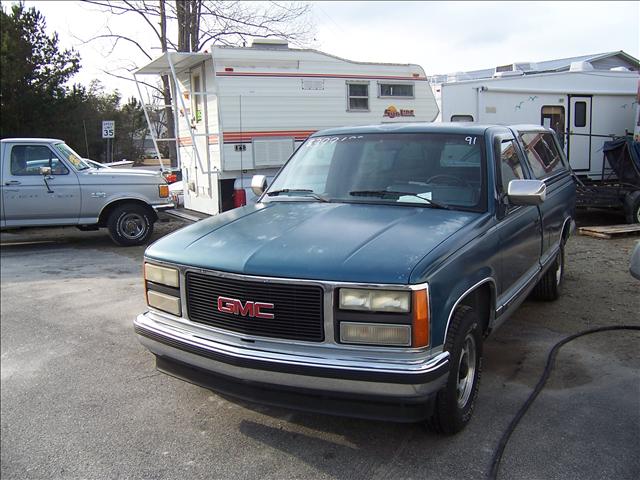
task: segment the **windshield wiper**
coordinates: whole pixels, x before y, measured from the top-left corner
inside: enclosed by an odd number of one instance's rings
[[[435,201],[412,192],[393,191],[387,190],[361,190],[359,191],[353,191],[349,192],[350,195],[355,196],[375,196],[384,197],[389,195],[392,196],[398,196],[398,197],[406,195],[415,197],[425,201],[431,206],[437,208],[450,210],[450,207],[442,203]]]
[[[283,189],[272,191],[267,192],[266,196],[277,196],[282,193],[286,193],[301,194],[304,196],[308,196],[322,202],[329,202],[328,199],[316,193],[310,189],[294,189],[287,188]]]

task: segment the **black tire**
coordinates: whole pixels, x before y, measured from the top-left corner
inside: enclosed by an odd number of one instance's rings
[[[436,432],[449,435],[454,434],[462,430],[471,419],[477,398],[482,368],[482,327],[477,315],[471,307],[465,306],[459,306],[455,312],[451,320],[444,349],[450,353],[450,371],[446,386],[437,394],[433,416],[429,420],[428,425]]]
[[[640,191],[637,191],[629,193],[625,196],[625,214],[627,223],[632,224],[636,223],[640,223]]]
[[[148,208],[140,205],[130,203],[122,205],[115,208],[109,215],[107,222],[107,226],[111,237],[114,242],[121,246],[129,246],[140,245],[146,243],[153,232],[153,218]]]
[[[533,299],[544,301],[553,301],[558,299],[561,293],[564,276],[565,267],[564,256],[564,244],[561,243],[560,249],[553,263],[538,282],[534,288],[532,295]]]

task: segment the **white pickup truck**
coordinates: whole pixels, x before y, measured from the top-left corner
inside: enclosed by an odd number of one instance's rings
[[[108,228],[111,237],[116,244],[124,246],[144,244],[152,233],[158,210],[174,208],[169,199],[168,185],[160,173],[145,171],[120,171],[116,169],[98,169],[91,166],[61,140],[40,138],[9,138],[0,141],[0,228],[56,226],[75,226],[82,230],[96,230],[102,227]]]

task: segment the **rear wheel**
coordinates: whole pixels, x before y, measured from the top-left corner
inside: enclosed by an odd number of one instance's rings
[[[148,240],[153,231],[153,221],[148,209],[140,205],[134,204],[125,204],[115,208],[111,213],[108,218],[107,224],[111,238],[117,244],[121,246],[131,246],[143,244]]]
[[[532,294],[534,298],[538,300],[549,301],[557,300],[560,296],[564,275],[564,245],[561,241],[560,249],[552,265],[545,273],[534,288]]]
[[[462,430],[471,419],[477,397],[482,367],[482,337],[481,324],[474,310],[468,306],[460,306],[455,312],[450,324],[444,349],[450,353],[450,371],[446,386],[437,394],[434,414],[429,421],[430,427],[437,432],[447,434],[453,434]]]

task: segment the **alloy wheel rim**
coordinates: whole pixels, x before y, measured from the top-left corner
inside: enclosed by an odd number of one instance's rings
[[[473,336],[469,332],[465,338],[458,365],[457,382],[457,399],[459,408],[464,408],[467,404],[471,396],[475,381],[476,371],[476,344]]]
[[[131,240],[136,240],[143,236],[145,231],[145,225],[144,218],[140,215],[136,213],[128,213],[121,218],[119,222],[120,230],[124,237]]]

